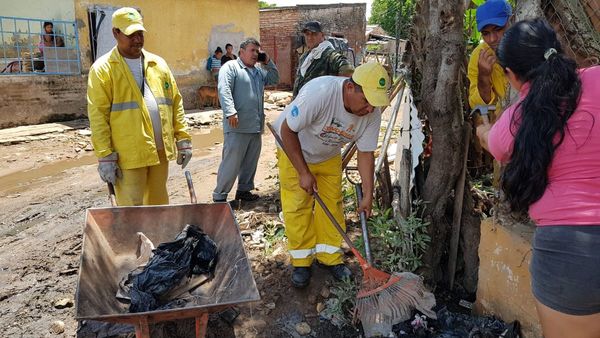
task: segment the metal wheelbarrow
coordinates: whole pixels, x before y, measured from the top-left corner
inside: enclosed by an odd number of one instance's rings
[[[196,204],[190,174],[186,171],[192,204],[156,206],[93,208],[87,209],[76,295],[76,319],[81,320],[94,320],[107,322],[131,324],[135,326],[136,337],[150,337],[149,323],[190,318],[195,318],[195,337],[205,337],[209,313],[218,312],[238,304],[259,301],[260,297],[243,244],[242,238],[232,210],[228,203]],[[115,296],[119,287],[120,280],[136,267],[137,232],[143,232],[155,245],[173,240],[186,224],[194,224],[200,226],[215,242],[219,249],[219,256],[213,278],[190,292],[192,298],[181,308],[134,313],[128,313],[128,305],[120,302]]]

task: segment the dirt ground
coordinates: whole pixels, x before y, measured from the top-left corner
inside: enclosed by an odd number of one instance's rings
[[[77,336],[78,324],[75,315],[75,295],[86,208],[108,206],[107,189],[98,176],[86,129],[77,129],[49,135],[47,139],[0,146],[0,279],[0,337],[52,337],[64,329],[58,336]],[[341,337],[358,336],[357,332],[351,329],[343,331],[320,319],[316,309],[328,294],[332,279],[327,271],[314,266],[312,283],[306,290],[297,290],[291,287],[289,280],[291,271],[285,249],[278,243],[267,248],[250,237],[258,225],[270,220],[277,220],[280,207],[276,182],[275,142],[270,134],[264,134],[262,154],[258,166],[256,181],[258,194],[262,196],[261,201],[235,207],[235,211],[244,237],[247,251],[262,301],[238,307],[240,314],[231,326],[219,316],[210,316],[209,337],[300,337],[294,326],[300,322],[308,323],[312,331],[306,336],[317,337]],[[222,148],[222,132],[218,126],[194,128],[194,156],[187,168],[192,174],[199,203],[210,203]],[[172,204],[190,203],[182,170],[172,162],[168,184]],[[275,120],[279,111],[269,111],[266,120]],[[178,334],[183,337],[191,335],[189,331]]]

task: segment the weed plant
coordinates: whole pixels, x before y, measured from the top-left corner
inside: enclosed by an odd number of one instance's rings
[[[284,243],[286,240],[285,232],[285,228],[282,223],[274,220],[270,220],[264,223],[264,232],[265,254],[268,255],[272,254],[274,250],[278,243]]]
[[[413,272],[423,264],[422,257],[431,239],[427,232],[428,223],[423,221],[414,211],[410,216],[398,222],[392,215],[392,210],[389,209],[382,212],[378,212],[369,219],[369,226],[373,256],[377,261],[376,265],[383,270],[393,273],[393,272],[406,271]]]

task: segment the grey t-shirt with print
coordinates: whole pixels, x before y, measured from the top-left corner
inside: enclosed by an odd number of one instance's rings
[[[298,95],[285,109],[274,124],[275,130],[279,133],[284,118],[290,129],[297,132],[305,161],[311,164],[320,163],[340,154],[340,149],[347,143],[355,140],[359,151],[367,152],[376,150],[381,120],[381,114],[379,109],[364,116],[357,116],[345,110],[343,99],[343,84],[347,77],[323,76],[312,80],[302,87]]]

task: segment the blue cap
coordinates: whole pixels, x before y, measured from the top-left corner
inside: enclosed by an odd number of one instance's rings
[[[512,8],[510,4],[505,0],[488,0],[479,6],[476,11],[476,15],[477,27],[478,31],[482,31],[483,28],[488,25],[493,25],[501,27],[505,25],[512,14]]]

